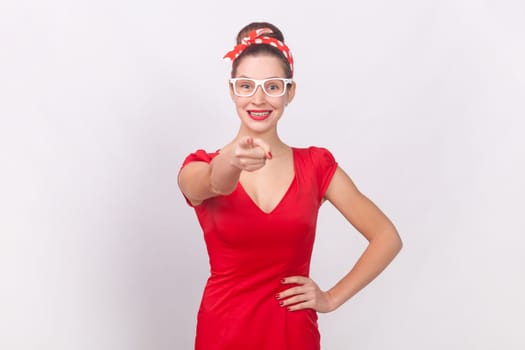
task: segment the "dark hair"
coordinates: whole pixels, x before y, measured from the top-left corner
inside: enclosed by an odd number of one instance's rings
[[[238,65],[243,58],[247,56],[272,55],[280,59],[282,65],[287,78],[292,78],[292,71],[289,63],[287,59],[280,50],[270,45],[264,44],[255,44],[257,45],[252,45],[245,49],[233,62],[231,76],[235,77]],[[250,32],[257,29],[266,28],[270,28],[274,33],[265,34],[265,36],[272,37],[279,40],[284,43],[284,37],[282,33],[275,25],[265,22],[253,22],[242,28],[239,32],[236,39],[236,45],[240,44],[243,38],[249,35]]]

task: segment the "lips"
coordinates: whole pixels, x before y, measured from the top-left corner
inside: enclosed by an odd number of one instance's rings
[[[247,110],[249,117],[255,120],[260,121],[267,119],[271,114],[271,110]]]

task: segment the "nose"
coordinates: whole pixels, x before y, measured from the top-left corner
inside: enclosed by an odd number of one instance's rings
[[[262,86],[257,86],[253,96],[253,100],[255,104],[260,104],[264,102],[266,97],[266,96],[263,90]]]

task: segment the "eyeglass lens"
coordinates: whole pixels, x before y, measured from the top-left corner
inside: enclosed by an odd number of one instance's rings
[[[286,86],[284,81],[279,79],[271,79],[264,81],[261,85],[264,92],[269,96],[283,96]],[[240,96],[248,96],[253,95],[258,85],[257,82],[250,79],[239,79],[234,81],[234,85],[235,93]]]

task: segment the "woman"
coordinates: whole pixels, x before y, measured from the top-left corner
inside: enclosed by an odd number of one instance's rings
[[[187,156],[179,173],[179,186],[189,204],[194,207],[204,233],[211,270],[199,310],[195,349],[294,349],[307,350],[320,349],[320,338],[317,325],[317,312],[332,312],[373,280],[391,261],[400,250],[402,243],[393,224],[369,199],[360,193],[348,175],[339,167],[329,151],[318,147],[300,148],[290,147],[282,141],[277,132],[277,125],[286,107],[294,98],[296,86],[293,80],[293,58],[279,29],[268,23],[252,23],[241,30],[237,38],[237,46],[225,56],[233,61],[230,83],[230,93],[240,120],[240,128],[235,138],[217,152],[210,153],[200,150]],[[333,204],[343,215],[370,243],[353,268],[333,287],[323,292],[308,275],[319,207],[326,200]]]

